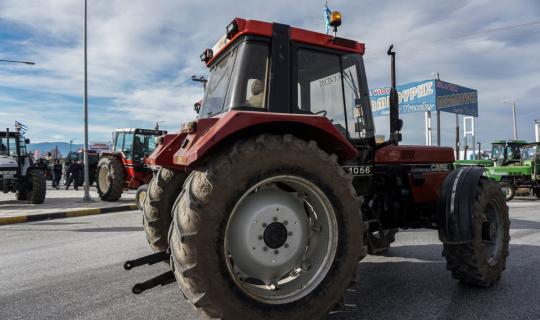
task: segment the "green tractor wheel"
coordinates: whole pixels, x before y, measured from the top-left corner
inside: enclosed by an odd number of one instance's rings
[[[515,194],[515,188],[512,184],[504,182],[502,183],[500,183],[499,186],[505,197],[505,199],[507,202],[512,200],[514,198]]]

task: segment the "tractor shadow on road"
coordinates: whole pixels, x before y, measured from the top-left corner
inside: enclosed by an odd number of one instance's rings
[[[461,285],[451,278],[450,272],[446,270],[446,261],[441,257],[442,245],[409,245],[393,247],[384,257],[367,256],[359,265],[356,286],[345,293],[345,307],[338,311],[329,315],[326,320],[365,319],[525,319],[537,318],[540,312],[538,284],[540,283],[540,273],[536,272],[540,261],[540,246],[528,245],[510,245],[510,255],[507,261],[507,267],[500,281],[491,288],[480,288]]]

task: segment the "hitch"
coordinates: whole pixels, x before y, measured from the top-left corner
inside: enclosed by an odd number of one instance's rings
[[[126,270],[130,270],[135,267],[141,266],[146,264],[151,265],[160,262],[166,261],[170,259],[170,254],[166,251],[162,251],[133,260],[129,260],[124,263],[124,269]]]
[[[147,290],[155,287],[159,285],[163,286],[167,285],[176,281],[174,274],[172,270],[170,270],[158,276],[146,281],[142,283],[138,283],[133,286],[132,291],[135,294],[139,294]]]
[[[155,287],[159,285],[163,286],[167,285],[176,281],[173,271],[170,270],[160,275],[141,283],[136,283],[132,289],[132,293],[139,294],[147,290]],[[167,251],[163,251],[152,254],[133,260],[126,261],[124,264],[124,270],[131,270],[132,268],[148,264],[148,265],[157,264],[155,263],[166,261],[170,259],[170,253]]]

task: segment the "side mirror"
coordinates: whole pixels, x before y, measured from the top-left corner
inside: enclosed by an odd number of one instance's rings
[[[25,139],[25,144],[30,144],[30,139]]]
[[[201,103],[200,102],[196,102],[194,105],[194,109],[197,114],[199,113],[201,107]]]

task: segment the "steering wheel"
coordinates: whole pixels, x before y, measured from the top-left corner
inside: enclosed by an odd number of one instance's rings
[[[322,114],[322,116],[326,117],[327,113],[327,111],[325,110],[321,110],[319,111],[314,113],[314,115],[317,115]]]

